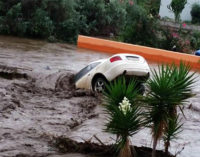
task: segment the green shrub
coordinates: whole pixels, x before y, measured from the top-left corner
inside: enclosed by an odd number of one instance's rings
[[[124,27],[126,20],[126,10],[125,6],[122,5],[119,0],[114,0],[107,4],[106,9],[106,24],[103,29],[103,34],[108,35],[111,33],[116,34],[118,34],[120,30]]]
[[[196,24],[194,23],[200,23],[200,4],[194,3],[196,4],[193,4],[191,12],[192,19],[192,23]]]
[[[189,37],[186,38],[182,31],[182,29],[179,29],[179,31],[175,31],[170,28],[163,28],[162,31],[161,48],[168,50],[180,52],[187,53],[191,53],[191,43],[189,39],[187,38]]]
[[[4,6],[4,4],[1,0],[0,2],[0,14],[3,14]]]
[[[48,37],[53,33],[54,27],[53,23],[49,16],[48,16],[47,12],[41,9],[37,9],[33,15],[33,19],[31,21],[30,32],[33,37],[41,37],[43,38]]]
[[[9,27],[6,23],[6,19],[5,16],[0,16],[0,34],[9,34],[10,32]]]
[[[106,15],[105,5],[104,1],[100,0],[86,0],[88,1],[83,0],[79,0],[78,3],[79,5],[78,10],[82,16],[82,20],[83,18],[85,21],[85,27],[80,28],[80,33],[81,31],[83,35],[84,34],[88,35],[88,34],[92,35],[96,35],[100,33],[100,29],[107,24],[105,19]]]
[[[118,148],[119,153],[119,157],[130,157],[132,156],[132,152],[130,150],[130,141],[129,137],[130,137],[138,132],[144,125],[144,119],[142,115],[143,115],[141,108],[141,106],[137,104],[137,100],[138,94],[136,89],[137,83],[137,82],[133,80],[128,83],[126,81],[124,77],[120,77],[112,83],[111,83],[106,86],[107,90],[102,94],[104,94],[104,98],[103,100],[107,115],[107,121],[105,125],[106,127],[105,131],[113,134],[117,135],[117,139],[116,140]]]
[[[22,9],[21,7],[22,11],[24,20],[28,20],[32,19],[33,15],[33,14],[36,10],[38,8],[41,6],[39,2],[39,0],[21,0],[21,5]]]
[[[171,142],[172,141],[178,138],[178,135],[183,131],[182,128],[183,124],[180,119],[179,116],[180,115],[175,115],[175,116],[168,119],[166,130],[165,130],[163,138],[165,149],[165,153],[167,154],[169,153],[168,150],[170,146]]]
[[[145,5],[144,5],[148,12],[150,14],[155,17],[158,17],[159,13],[160,6],[161,0],[149,0],[151,1],[146,1]]]
[[[126,25],[122,32],[121,33],[121,39],[126,42],[136,44],[150,46],[158,47],[157,42],[157,29],[158,24],[156,21],[153,17],[149,16],[145,10],[139,6],[135,5],[131,6],[130,5],[127,9],[127,20]]]
[[[55,24],[58,23],[63,22],[68,19],[72,17],[73,17],[76,12],[75,7],[76,9],[77,3],[76,5],[76,1],[72,0],[43,0],[41,3],[41,8],[47,12],[50,18]]]
[[[69,42],[75,42],[77,38],[77,36],[79,32],[80,24],[79,26],[80,17],[79,13],[76,11],[77,5],[76,1],[72,0],[56,0],[52,1],[46,0],[44,2],[43,0],[42,8],[47,11],[49,16],[53,23],[56,29],[54,31],[55,37],[62,40]]]
[[[77,21],[73,19],[68,19],[70,20],[67,20],[61,23],[57,26],[57,31],[56,29],[57,35],[58,38],[68,42],[73,43],[75,41],[76,41],[78,34],[78,23]]]
[[[22,10],[21,4],[20,2],[16,4],[11,7],[8,11],[5,17],[6,21],[5,19],[4,24],[7,24],[3,26],[6,28],[8,28],[8,31],[4,30],[4,33],[8,34],[10,33],[15,35],[22,36],[26,33],[28,26],[29,22],[25,21],[24,22]]]
[[[195,72],[191,72],[191,67],[184,63],[180,62],[180,66],[170,65],[166,65],[159,66],[158,70],[152,70],[152,77],[148,80],[147,85],[149,92],[146,97],[147,106],[148,114],[147,118],[150,122],[150,128],[152,129],[153,147],[152,157],[155,157],[155,151],[158,141],[164,134],[168,136],[165,142],[169,142],[173,139],[174,133],[178,130],[177,126],[178,122],[177,111],[178,107],[183,113],[183,106],[186,101],[190,98],[194,96],[192,90],[194,85],[197,80],[197,77],[195,77]],[[176,120],[171,123],[170,120]],[[168,126],[172,124],[173,122],[173,126]],[[171,128],[173,130],[167,130]]]
[[[196,50],[200,49],[200,32],[199,31],[195,31],[197,32],[192,33],[191,38],[190,42],[191,40],[191,47]]]
[[[125,6],[120,3],[120,1],[116,0],[111,1],[108,3],[103,2],[105,1],[99,0],[86,0],[88,1],[82,0],[77,0],[77,1],[79,5],[77,10],[81,16],[81,20],[79,24],[81,34],[90,35],[110,35],[108,34],[113,33],[117,34],[122,27],[125,22],[125,17],[126,13]]]
[[[41,38],[47,38],[52,35],[57,38],[57,37],[61,37],[62,40],[70,41],[76,39],[78,33],[79,25],[76,21],[79,21],[79,17],[76,9],[77,5],[76,1],[72,0],[42,0],[44,1],[38,0],[9,0],[5,1],[0,1],[0,11],[1,15],[0,20],[0,34],[11,34],[21,36],[27,36]],[[74,28],[72,31],[72,25],[76,26],[76,31]],[[68,34],[62,34],[66,32]]]

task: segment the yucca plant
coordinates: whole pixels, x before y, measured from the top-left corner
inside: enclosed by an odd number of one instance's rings
[[[135,104],[138,102],[136,100],[138,95],[137,93],[136,86],[136,82],[132,81],[128,83],[126,82],[125,78],[120,78],[108,85],[107,84],[107,89],[104,93],[104,103],[108,117],[105,131],[116,135],[117,137],[117,144],[119,152],[119,156],[122,157],[129,157],[136,156],[136,152],[134,150],[133,154],[130,147],[130,142],[129,137],[130,137],[138,132],[140,128],[144,125],[144,122],[140,106]]]
[[[171,65],[171,75],[173,79],[172,82],[173,86],[174,94],[176,98],[176,102],[173,102],[175,103],[171,105],[170,112],[170,113],[172,117],[174,113],[176,117],[176,112],[177,107],[181,110],[183,114],[182,107],[185,102],[187,102],[187,99],[192,97],[195,95],[192,91],[192,87],[193,88],[195,83],[197,79],[197,77],[195,77],[195,72],[191,72],[191,67],[188,65],[182,62],[181,61],[179,67],[178,67],[174,65],[175,64]]]
[[[140,108],[138,105],[130,104],[129,100],[128,100],[125,96],[123,100],[119,105],[119,106],[111,104],[110,105],[106,105],[106,110],[108,115],[108,122],[107,122],[105,131],[109,132],[118,136],[117,139],[117,145],[120,152],[119,156],[122,157],[130,157],[134,156],[130,148],[130,142],[129,137],[130,137],[138,132],[141,127],[142,127],[144,122],[143,121],[142,113]]]
[[[181,123],[181,121],[179,119],[179,115],[172,117],[168,119],[168,123],[165,131],[164,134],[163,138],[165,146],[165,153],[168,154],[168,150],[170,146],[170,142],[173,140],[178,138],[178,134],[182,132],[183,131],[182,129],[183,123]]]
[[[131,104],[136,102],[138,96],[137,81],[133,79],[128,81],[127,81],[125,77],[122,76],[116,79],[112,82],[106,85],[106,89],[103,94],[104,99],[104,103],[109,104],[113,104],[119,106],[119,104],[124,98],[125,97],[129,100]]]
[[[176,65],[166,65],[159,66],[158,71],[154,70],[152,72],[152,77],[147,83],[147,84],[149,91],[145,100],[147,104],[147,107],[146,105],[148,111],[147,118],[151,124],[152,133],[153,139],[153,146],[152,157],[155,157],[156,148],[158,140],[161,138],[167,129],[168,123],[169,118],[173,119],[177,114],[177,107],[179,107],[183,114],[182,107],[182,106],[186,100],[187,99],[193,96],[192,91],[192,86],[195,82],[195,76],[194,78],[195,73],[190,73],[190,67],[187,65],[181,62],[178,68]]]

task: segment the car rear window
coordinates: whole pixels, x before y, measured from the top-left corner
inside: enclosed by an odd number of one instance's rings
[[[75,82],[76,82],[90,71],[95,68],[95,67],[101,63],[102,62],[97,62],[93,63],[85,67],[81,70],[75,75]]]
[[[139,57],[135,56],[126,56],[127,60],[134,61],[139,61]]]

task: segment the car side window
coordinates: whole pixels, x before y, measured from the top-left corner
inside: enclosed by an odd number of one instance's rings
[[[95,68],[95,67],[101,63],[102,62],[97,62],[93,63],[87,66],[78,72],[75,76],[75,83],[77,81],[90,71]]]

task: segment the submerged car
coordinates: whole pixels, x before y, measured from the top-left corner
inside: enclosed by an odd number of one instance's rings
[[[82,88],[92,90],[99,93],[103,91],[105,88],[105,84],[114,80],[118,77],[122,75],[123,75],[127,78],[134,78],[138,80],[139,80],[141,86],[143,81],[144,82],[149,78],[150,70],[149,66],[144,58],[138,55],[128,54],[117,54],[110,57],[110,58],[98,60],[99,61],[92,62],[85,67],[81,70],[75,76],[75,84],[76,88]]]

